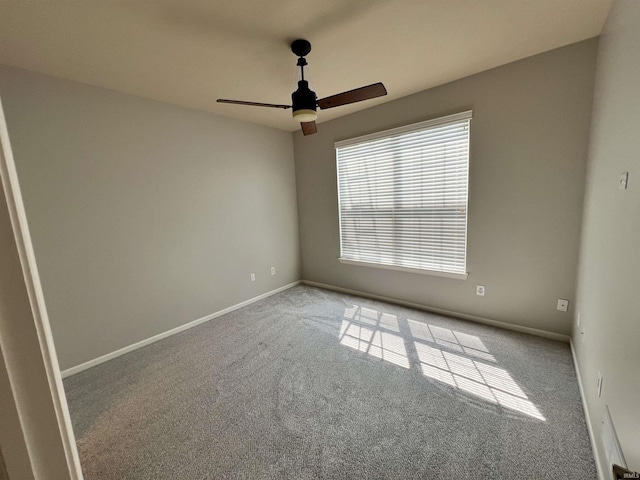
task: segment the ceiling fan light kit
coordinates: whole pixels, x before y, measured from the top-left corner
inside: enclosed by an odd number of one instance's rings
[[[298,58],[297,65],[300,69],[300,79],[297,90],[292,93],[292,105],[274,104],[223,99],[218,99],[217,102],[224,103],[266,107],[285,109],[292,108],[293,118],[301,124],[303,135],[309,135],[317,132],[315,121],[317,117],[317,108],[324,109],[336,107],[386,95],[387,91],[382,83],[378,83],[348,91],[318,100],[314,91],[310,90],[308,83],[304,77],[304,68],[307,64],[305,57],[311,50],[311,45],[309,41],[302,39],[298,39],[291,43],[291,50]]]
[[[317,112],[313,109],[301,109],[293,111],[293,116],[296,121],[301,122],[311,122],[317,120]]]

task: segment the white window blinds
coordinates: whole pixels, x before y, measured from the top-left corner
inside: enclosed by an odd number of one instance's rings
[[[391,268],[450,273],[454,276],[466,275],[466,250],[469,144],[471,110],[417,124],[336,143],[341,247],[341,261],[375,264]]]

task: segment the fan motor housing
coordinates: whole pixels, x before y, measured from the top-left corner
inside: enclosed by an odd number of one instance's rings
[[[302,80],[298,82],[298,89],[292,93],[292,109],[294,113],[299,110],[311,110],[315,112],[317,108],[317,98],[315,92],[309,89],[307,81]]]

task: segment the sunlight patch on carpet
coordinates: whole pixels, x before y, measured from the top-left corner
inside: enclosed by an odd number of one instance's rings
[[[413,343],[423,375],[502,407],[519,412],[542,421],[546,421],[542,414],[512,377],[507,370],[495,365],[497,361],[479,337],[406,318],[405,324],[413,337]],[[407,369],[411,367],[406,344],[400,333],[401,323],[396,315],[356,305],[345,308],[339,336],[340,344],[389,362]]]

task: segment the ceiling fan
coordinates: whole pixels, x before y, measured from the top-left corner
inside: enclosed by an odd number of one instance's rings
[[[286,109],[292,108],[293,118],[301,123],[303,135],[309,135],[317,132],[315,121],[317,117],[317,108],[326,109],[349,104],[386,95],[387,91],[382,82],[358,88],[323,98],[318,100],[315,92],[311,90],[304,76],[304,68],[307,64],[305,57],[311,50],[311,45],[309,41],[302,39],[291,42],[291,50],[298,58],[297,65],[300,69],[300,78],[297,90],[292,93],[292,105],[263,103],[224,99],[218,99],[217,102],[223,103]]]

